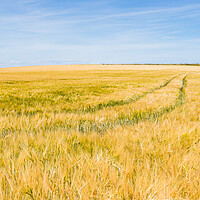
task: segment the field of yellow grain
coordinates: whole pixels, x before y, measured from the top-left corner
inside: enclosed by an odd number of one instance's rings
[[[91,65],[87,66],[76,65],[72,66],[45,66],[10,68],[0,68],[0,199],[32,199],[36,200],[59,199],[143,199],[151,200],[178,199],[200,199],[200,70],[200,66],[144,65]]]

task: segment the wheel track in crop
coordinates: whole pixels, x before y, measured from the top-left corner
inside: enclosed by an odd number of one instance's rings
[[[137,101],[143,98],[147,95],[153,93],[153,92],[162,88],[166,86],[174,79],[180,75],[176,75],[174,76],[163,83],[163,84],[149,90],[149,91],[142,93],[144,94],[134,96],[128,99],[122,100],[110,100],[109,102],[105,103],[100,103],[94,106],[89,105],[81,110],[80,113],[93,113],[97,111],[101,110],[105,108],[108,108],[117,106],[121,106],[129,104]],[[73,113],[75,113],[79,110],[74,110]]]
[[[110,119],[104,121],[82,119],[78,120],[73,125],[71,121],[66,121],[66,123],[56,127],[52,124],[51,128],[49,129],[49,127],[44,128],[45,130],[46,131],[53,131],[60,128],[65,130],[68,132],[75,131],[84,133],[88,133],[93,131],[96,132],[101,133],[105,132],[109,129],[113,129],[118,126],[134,125],[142,121],[146,121],[147,120],[151,121],[155,121],[165,114],[167,114],[171,112],[178,107],[183,105],[185,102],[185,88],[187,84],[186,79],[187,75],[185,75],[182,80],[182,84],[180,88],[176,99],[171,105],[163,107],[157,110],[154,110],[150,109],[146,111],[136,111],[127,115],[122,116],[118,116],[118,118],[114,120]]]
[[[101,133],[101,132],[105,132],[106,130],[115,128],[117,126],[133,125],[136,124],[141,121],[145,121],[147,120],[151,121],[155,121],[165,114],[167,114],[171,112],[177,108],[178,107],[182,106],[185,102],[186,95],[185,94],[185,88],[187,84],[187,83],[186,79],[188,75],[185,75],[182,80],[182,84],[180,88],[179,87],[179,92],[177,97],[176,99],[171,105],[163,107],[157,110],[155,110],[139,111],[135,112],[128,115],[120,116],[115,120],[114,121],[110,120],[107,120],[103,122],[84,120],[80,120],[77,124],[76,130],[80,132],[89,132],[93,131]],[[68,127],[68,130],[70,130],[70,127]]]
[[[185,87],[187,86],[187,82],[186,79],[188,75],[185,75],[182,80],[182,84],[180,88],[176,99],[171,105],[162,107],[162,108],[155,110],[151,109],[144,111],[141,110],[121,116],[119,116],[114,120],[110,119],[104,120],[106,121],[90,120],[83,119],[77,120],[75,124],[70,120],[65,121],[60,124],[56,124],[52,123],[47,125],[47,126],[40,127],[39,130],[35,127],[32,131],[36,133],[39,131],[49,132],[59,130],[64,130],[68,132],[75,131],[81,132],[83,133],[96,132],[101,133],[105,132],[109,129],[113,129],[116,127],[120,126],[133,125],[138,123],[142,121],[156,121],[165,114],[167,114],[171,112],[177,108],[178,107],[182,106],[185,102],[186,95],[185,94]],[[10,132],[19,132],[24,131],[19,129],[17,130],[13,127],[16,130],[11,129],[9,130],[5,130],[5,134],[2,132],[1,136],[6,135]],[[165,86],[173,79],[176,77],[172,77],[168,82],[165,82]],[[164,84],[161,86],[164,87]]]
[[[98,103],[97,105],[89,105],[82,108],[74,109],[69,108],[67,109],[61,109],[61,113],[68,113],[79,114],[94,113],[97,111],[118,106],[128,105],[129,104],[137,101],[152,93],[165,87],[174,79],[178,76],[181,74],[179,74],[172,77],[166,81],[162,84],[156,87],[151,89],[148,91],[141,93],[143,94],[132,96],[132,97],[128,99],[118,100],[111,100],[107,102],[103,103],[105,102]],[[28,111],[25,111],[21,114],[19,111],[19,116],[23,114],[23,115],[30,116],[34,116],[34,115],[39,113],[42,114],[42,111],[40,110],[36,111],[36,112],[34,111],[33,113]],[[57,113],[57,111],[53,112],[56,113]]]

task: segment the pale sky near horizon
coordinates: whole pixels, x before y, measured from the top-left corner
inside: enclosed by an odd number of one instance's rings
[[[0,0],[0,67],[31,65],[60,64],[93,64],[111,63],[115,64],[122,63],[200,63],[200,0],[167,0],[165,1],[157,0],[75,0],[71,1],[67,0]]]

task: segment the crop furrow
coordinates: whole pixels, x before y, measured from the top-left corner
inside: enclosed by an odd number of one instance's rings
[[[78,120],[68,120],[57,122],[51,122],[39,127],[32,127],[28,130],[26,131],[36,133],[39,131],[49,132],[59,130],[64,130],[68,132],[75,131],[81,132],[84,133],[92,132],[92,131],[100,133],[107,131],[109,129],[113,129],[118,126],[120,126],[133,125],[142,121],[146,121],[147,120],[152,121],[156,121],[163,115],[171,112],[178,107],[183,105],[185,102],[185,88],[187,84],[186,80],[187,74],[182,80],[182,84],[179,90],[176,100],[171,105],[163,107],[157,110],[152,110],[154,109],[135,111],[131,112],[127,114],[123,114],[119,115],[116,119],[107,119],[103,121],[98,120],[94,119],[90,120],[82,118]],[[23,127],[18,129],[14,127],[9,129],[4,129],[2,133],[1,132],[1,136],[5,136],[10,133],[13,132],[23,132]],[[166,85],[168,84],[166,81],[166,83],[162,85]],[[168,80],[169,83],[174,77],[172,79]],[[159,87],[163,87],[165,86],[161,86]]]
[[[108,129],[112,129],[118,126],[133,125],[141,121],[149,120],[150,121],[155,121],[163,115],[171,112],[178,107],[183,105],[185,102],[185,94],[186,80],[187,74],[182,80],[182,84],[180,88],[179,87],[179,92],[175,102],[168,106],[162,108],[158,110],[150,110],[152,109],[145,111],[138,111],[124,115],[119,116],[116,120],[112,121],[113,120],[107,120],[103,122],[98,122],[90,120],[91,121],[82,119],[78,121],[77,125],[76,130],[80,132],[89,132],[93,131],[98,132],[103,132],[107,130]],[[68,123],[67,128],[69,131],[71,127]]]
[[[135,102],[141,99],[142,98],[143,98],[147,95],[153,93],[153,92],[162,88],[166,86],[174,79],[179,75],[177,75],[171,78],[161,85],[149,90],[149,91],[142,93],[144,94],[134,96],[128,99],[124,100],[110,100],[109,102],[105,103],[100,103],[94,106],[92,106],[90,105],[82,109],[81,113],[84,113],[95,112],[99,110],[101,110],[105,108],[111,107],[120,106]]]

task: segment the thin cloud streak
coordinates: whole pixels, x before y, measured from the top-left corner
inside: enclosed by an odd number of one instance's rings
[[[88,17],[90,18],[82,19],[69,19],[69,21],[64,21],[60,20],[62,24],[63,23],[67,23],[71,24],[76,23],[83,23],[99,21],[108,19],[124,17],[131,17],[143,15],[160,14],[174,14],[178,15],[182,12],[189,11],[192,9],[198,10],[196,9],[200,8],[200,4],[196,4],[194,5],[185,6],[177,7],[173,7],[162,9],[154,9],[141,11],[121,13],[106,15],[105,14],[100,16],[99,15],[93,16]],[[25,20],[26,21],[33,19],[33,20],[38,19],[44,19],[50,17],[57,16],[61,16],[66,18],[71,16],[69,15],[76,11],[72,9],[67,10],[69,11],[60,11],[54,12],[56,11],[40,10],[34,11],[24,14],[16,14],[5,16],[6,15],[1,15],[1,17],[0,21],[3,22],[17,22]],[[195,17],[199,15],[200,15],[200,14],[195,12],[194,14],[190,13],[184,17],[190,17],[194,16]],[[79,17],[83,18],[83,15]],[[112,12],[112,11],[113,10],[109,11]]]

